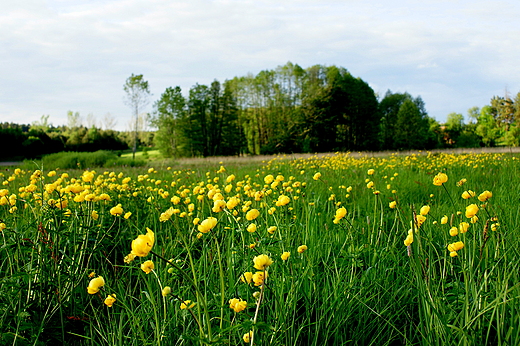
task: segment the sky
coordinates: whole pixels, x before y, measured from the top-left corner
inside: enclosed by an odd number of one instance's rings
[[[449,0],[398,0],[388,1],[352,0],[193,0],[189,1],[163,0],[0,0],[0,122],[31,124],[47,114],[52,125],[67,125],[67,111],[79,112],[85,125],[88,113],[101,126],[107,112],[116,122],[116,130],[127,130],[132,110],[125,104],[123,86],[128,76],[141,74],[148,81],[152,95],[146,111],[153,112],[153,104],[168,87],[180,86],[186,96],[195,83],[208,85],[215,79],[220,81],[275,68],[290,61],[305,68],[318,64],[342,66],[354,76],[363,79],[382,97],[389,90],[423,97],[428,115],[443,123],[452,111],[466,115],[469,108],[488,104],[493,96],[516,95],[520,90],[520,27],[517,20],[520,16],[520,1],[480,0],[465,1]]]

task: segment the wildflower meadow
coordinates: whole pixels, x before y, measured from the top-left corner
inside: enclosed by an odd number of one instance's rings
[[[104,169],[66,169],[44,166],[4,169],[0,175],[0,226],[2,241],[0,249],[0,345],[363,345],[520,345],[519,160],[514,154],[419,154],[372,157],[339,153],[299,159],[279,155],[258,164],[211,164],[189,168],[157,164],[147,167]]]

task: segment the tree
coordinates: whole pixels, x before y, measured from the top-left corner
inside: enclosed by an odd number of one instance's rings
[[[148,106],[150,94],[148,82],[143,79],[143,75],[136,75],[132,74],[126,81],[122,88],[126,94],[125,104],[131,108],[134,121],[133,155],[133,159],[135,159],[135,154],[137,147],[137,140],[138,128],[139,116],[144,107]]]
[[[181,140],[180,139],[181,134],[179,130],[179,123],[186,115],[186,101],[181,92],[181,88],[178,86],[174,88],[168,87],[157,102],[154,105],[154,111],[151,120],[151,124],[158,129],[157,130],[154,139],[154,141],[161,153],[166,157],[175,157],[179,156]]]
[[[113,116],[109,112],[105,114],[103,118],[103,125],[105,130],[114,130],[117,123],[117,122]]]
[[[397,119],[394,137],[396,147],[401,150],[416,149],[424,149],[429,147],[430,135],[429,131],[430,125],[427,117],[421,110],[417,103],[408,98],[401,105],[397,114]]]
[[[81,119],[79,111],[74,113],[73,111],[69,110],[67,113],[68,122],[68,126],[69,130],[73,130],[73,129],[81,126]]]

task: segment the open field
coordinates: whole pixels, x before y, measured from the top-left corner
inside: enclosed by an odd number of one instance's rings
[[[25,170],[4,168],[0,174],[0,226],[3,243],[0,249],[1,290],[0,307],[0,344],[26,345],[260,345],[520,345],[520,262],[519,199],[520,183],[518,150],[508,149],[501,153],[476,152],[468,153],[349,153],[292,156],[163,160],[152,161],[148,167],[85,170]]]

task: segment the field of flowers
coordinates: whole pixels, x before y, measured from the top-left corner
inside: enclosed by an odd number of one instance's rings
[[[278,156],[258,164],[181,169],[168,167],[122,168],[114,171],[94,170],[60,170],[58,166],[31,170],[5,169],[0,174],[0,271],[0,345],[357,345],[520,345],[520,300],[519,159],[513,154],[433,154],[393,155],[375,158],[338,153],[320,157],[294,159]]]

